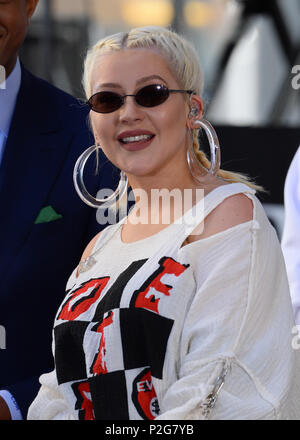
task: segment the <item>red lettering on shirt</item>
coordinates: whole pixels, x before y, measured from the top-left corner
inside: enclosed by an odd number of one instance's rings
[[[132,396],[133,402],[137,410],[143,419],[153,420],[158,416],[160,411],[158,402],[155,390],[153,385],[150,368],[146,368],[137,376],[133,382],[133,391]]]
[[[101,335],[100,343],[98,351],[95,357],[91,367],[90,370],[91,373],[97,375],[101,374],[105,374],[107,373],[107,369],[106,364],[104,359],[106,352],[105,344],[104,329],[108,326],[112,324],[113,320],[113,313],[111,310],[108,315],[104,318],[100,325],[94,329],[96,330],[92,329]]]
[[[91,401],[90,387],[88,382],[81,382],[77,387],[78,392],[80,397],[78,399],[76,404],[75,409],[79,409],[79,413],[80,417],[78,417],[82,420],[95,420],[95,419],[92,400]]]
[[[67,320],[71,321],[75,319],[80,315],[88,310],[91,305],[99,298],[103,290],[109,281],[110,277],[102,277],[104,278],[93,279],[86,282],[81,285],[78,289],[74,291],[63,305],[57,319]],[[88,296],[83,296],[89,289],[92,289]],[[76,302],[76,297],[78,299]]]
[[[159,263],[160,265],[159,269],[153,274],[150,277],[142,287],[143,290],[136,292],[137,296],[135,302],[135,307],[140,308],[144,308],[158,313],[158,306],[160,298],[159,298],[154,295],[147,296],[148,292],[152,288],[166,296],[170,296],[170,291],[172,287],[161,282],[162,277],[167,274],[172,274],[178,276],[182,274],[190,265],[183,265],[168,257],[162,258]]]

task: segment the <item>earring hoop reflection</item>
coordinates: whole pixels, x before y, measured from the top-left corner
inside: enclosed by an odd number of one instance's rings
[[[193,147],[193,143],[190,144],[187,150],[187,161],[190,171],[192,175],[197,181],[202,182],[204,176],[203,171],[206,170],[209,175],[214,176],[217,174],[220,168],[221,158],[221,154],[219,142],[216,132],[211,124],[207,120],[203,119],[198,119],[193,122],[193,129],[198,129],[203,128],[207,136],[210,148],[210,168],[206,169],[199,161],[196,155],[195,151]]]
[[[89,206],[95,208],[107,209],[115,205],[121,200],[125,193],[127,189],[128,181],[126,174],[121,170],[120,176],[120,180],[118,186],[114,192],[108,197],[104,199],[98,199],[92,196],[87,190],[83,179],[84,173],[84,169],[87,161],[92,154],[101,147],[97,145],[95,145],[90,147],[81,154],[77,160],[74,168],[73,175],[73,180],[76,191],[79,196],[81,200]]]

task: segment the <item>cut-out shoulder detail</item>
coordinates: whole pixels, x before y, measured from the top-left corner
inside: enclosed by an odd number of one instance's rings
[[[206,238],[224,231],[240,224],[253,220],[253,201],[243,194],[235,194],[225,199],[205,218],[204,222],[197,226],[197,227],[190,236],[186,239],[182,245],[183,246],[196,241]]]
[[[203,238],[199,236],[198,239],[189,242],[189,243],[185,241],[182,245],[180,249],[180,250],[188,248],[191,248],[195,246],[204,246],[208,243],[212,242],[216,239],[220,241],[222,239],[224,239],[229,236],[233,234],[234,234],[241,229],[242,230],[249,231],[254,228],[255,230],[257,223],[256,225],[254,220],[251,220],[246,222],[240,223],[234,226],[227,229],[214,234]]]
[[[93,250],[95,245],[99,238],[102,232],[101,230],[89,243],[86,247],[83,253],[80,261],[83,261],[87,259],[91,254]],[[76,278],[78,278],[79,272],[78,274],[79,268],[79,264],[76,271]]]

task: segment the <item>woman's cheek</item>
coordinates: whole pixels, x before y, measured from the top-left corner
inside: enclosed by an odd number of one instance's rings
[[[111,142],[109,142],[106,138],[102,136],[99,143],[102,150],[105,155],[110,162],[114,165],[119,168],[120,164],[119,165],[118,154],[119,152],[117,146]]]

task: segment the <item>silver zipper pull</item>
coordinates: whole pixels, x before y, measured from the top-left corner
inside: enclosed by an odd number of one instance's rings
[[[207,418],[208,420],[209,415],[215,404],[219,393],[225,381],[225,378],[230,369],[230,365],[227,361],[223,361],[223,366],[220,374],[216,379],[212,390],[201,405],[200,406],[202,410],[202,414],[206,420]]]

